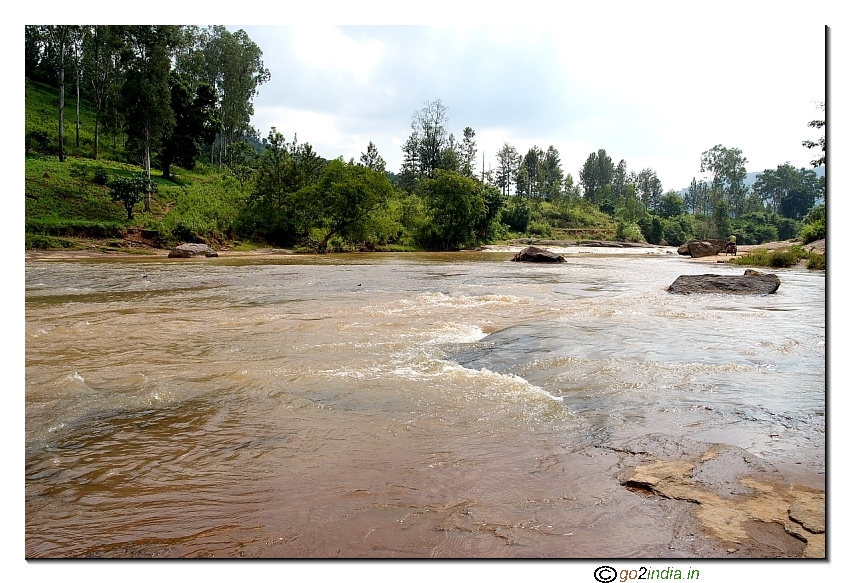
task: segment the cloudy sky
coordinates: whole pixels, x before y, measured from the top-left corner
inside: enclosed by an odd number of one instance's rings
[[[700,154],[717,144],[741,149],[752,172],[787,162],[806,167],[813,156],[800,141],[819,137],[806,123],[820,115],[813,102],[826,100],[824,18],[780,4],[770,10],[724,10],[703,14],[683,9],[660,16],[651,10],[618,8],[609,15],[598,8],[592,11],[559,10],[541,14],[542,6],[531,2],[528,8],[539,13],[539,27],[524,16],[514,26],[503,22],[487,26],[386,25],[336,26],[306,23],[285,26],[227,25],[230,30],[244,29],[261,48],[272,79],[259,89],[252,122],[265,136],[273,125],[287,137],[310,142],[322,157],[358,158],[372,140],[392,171],[398,171],[402,158],[401,146],[409,135],[411,114],[428,101],[439,99],[448,109],[448,129],[460,138],[466,125],[476,130],[478,165],[495,166],[495,152],[507,141],[523,153],[530,147],[554,145],[560,153],[563,169],[578,179],[578,171],[589,153],[604,147],[615,163],[624,158],[630,170],[655,168],[665,188],[684,188],[698,175]]]

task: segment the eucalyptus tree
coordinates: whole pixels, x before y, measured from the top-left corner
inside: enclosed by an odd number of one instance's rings
[[[516,174],[518,170],[520,156],[515,147],[504,141],[502,148],[497,151],[496,156],[498,163],[495,176],[496,185],[501,189],[503,195],[510,195],[511,191],[511,184],[515,182]]]
[[[193,71],[202,70],[203,79],[216,89],[219,109],[221,150],[219,154],[220,164],[224,161],[228,145],[245,136],[250,127],[250,119],[254,112],[252,100],[257,93],[259,86],[267,82],[271,77],[269,70],[265,67],[262,59],[263,53],[259,46],[251,40],[245,31],[241,30],[231,33],[223,25],[209,27],[201,33],[194,34],[192,38],[196,38],[202,55],[188,54],[181,59],[185,67]]]
[[[628,175],[627,164],[625,160],[621,159],[613,172],[611,192],[612,202],[616,205],[626,196],[626,185],[628,182]]]
[[[614,169],[614,165],[611,158],[603,148],[594,153],[589,154],[579,174],[585,197],[596,205],[600,202],[600,195],[605,186],[612,184]]]
[[[659,210],[663,188],[660,180],[654,170],[650,168],[645,168],[638,173],[636,184],[637,191],[645,207],[650,211],[655,212]]]
[[[65,161],[64,137],[65,91],[65,78],[66,56],[70,41],[72,25],[46,25],[26,27],[31,33],[26,39],[29,43],[28,59],[37,61],[33,68],[39,68],[43,71],[55,72],[58,84],[58,156],[60,163]]]
[[[560,194],[562,189],[563,175],[559,154],[556,148],[551,144],[547,149],[542,158],[540,175],[541,191],[544,197],[549,200],[555,200]]]
[[[711,173],[713,190],[719,198],[724,199],[727,203],[728,212],[733,216],[740,216],[743,211],[743,205],[748,190],[744,182],[747,173],[746,168],[747,159],[742,155],[742,150],[735,148],[727,148],[721,145],[716,145],[711,149],[702,153],[700,161],[700,172]]]
[[[152,151],[161,145],[163,136],[169,132],[174,123],[174,115],[171,107],[168,81],[171,68],[171,52],[181,40],[179,26],[163,25],[158,26],[134,25],[121,27],[126,44],[121,57],[127,68],[125,81],[122,90],[122,108],[127,118],[127,133],[132,145],[141,153],[143,169],[150,184]],[[150,212],[151,192],[149,188],[145,203],[145,212]]]
[[[99,154],[100,132],[101,123],[110,101],[115,101],[120,90],[122,72],[120,62],[120,54],[123,43],[123,38],[114,26],[92,26],[90,33],[84,37],[82,48],[82,66],[86,73],[89,94],[94,105],[95,113],[93,148],[93,159],[98,159]]]
[[[685,207],[689,209],[692,214],[698,213],[705,215],[709,214],[709,196],[710,186],[704,179],[699,181],[694,177],[691,183],[687,189],[684,197]]]
[[[423,177],[432,178],[435,170],[441,166],[441,159],[448,141],[448,132],[445,126],[448,122],[447,107],[443,105],[440,99],[432,101],[426,101],[423,107],[412,114],[411,125],[412,133],[410,138],[416,137],[416,147],[420,172]]]

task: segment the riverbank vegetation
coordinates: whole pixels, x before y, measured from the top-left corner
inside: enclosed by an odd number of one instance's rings
[[[449,130],[448,109],[438,98],[411,114],[410,135],[402,146],[403,162],[397,173],[388,169],[375,144],[370,143],[358,160],[326,159],[309,144],[272,127],[265,135],[250,125],[253,98],[272,73],[263,66],[262,51],[243,31],[231,32],[220,26],[26,26],[26,142],[25,177],[26,248],[73,248],[77,237],[117,240],[130,237],[153,246],[168,247],[181,242],[205,242],[221,249],[267,245],[310,251],[457,249],[520,238],[621,240],[678,246],[693,238],[724,238],[734,233],[741,245],[797,238],[806,241],[825,237],[824,177],[786,164],[762,172],[752,186],[744,185],[746,159],[740,150],[717,145],[701,155],[699,170],[710,179],[696,180],[684,191],[665,190],[654,169],[631,170],[624,159],[616,164],[603,148],[589,154],[576,176],[564,172],[557,148],[532,146],[524,155],[506,141],[498,152],[496,169],[475,171],[478,151],[473,128],[466,126],[457,136]],[[826,149],[823,140],[802,145]]]
[[[778,249],[756,249],[744,255],[731,259],[729,262],[735,265],[746,266],[756,266],[778,268],[794,267],[805,260],[807,269],[825,270],[825,254],[805,250],[801,245],[792,245]]]

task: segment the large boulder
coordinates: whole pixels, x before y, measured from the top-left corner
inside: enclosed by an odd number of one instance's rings
[[[671,293],[687,294],[696,293],[718,293],[744,295],[766,295],[775,293],[781,282],[776,274],[768,274],[747,268],[741,276],[705,274],[701,275],[680,275],[666,290]]]
[[[169,258],[182,258],[207,257],[218,257],[217,252],[206,244],[194,243],[185,243],[174,248],[168,255]]]
[[[724,250],[726,246],[726,242],[722,240],[709,239],[698,241],[690,241],[686,243],[678,248],[678,254],[683,255],[688,255],[695,258],[717,255]]]
[[[529,246],[522,250],[513,257],[510,261],[527,262],[540,262],[561,263],[565,262],[564,257],[560,255],[547,250],[532,246]]]

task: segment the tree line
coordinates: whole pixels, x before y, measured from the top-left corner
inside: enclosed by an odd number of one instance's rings
[[[823,197],[825,182],[811,170],[784,164],[761,173],[752,188],[744,184],[747,160],[739,149],[717,145],[701,154],[699,171],[710,178],[694,179],[685,192],[665,191],[655,169],[630,170],[625,159],[615,164],[604,148],[590,153],[575,178],[564,173],[557,148],[532,146],[524,155],[506,141],[498,151],[496,169],[475,168],[478,151],[473,128],[465,126],[459,139],[449,130],[448,108],[437,98],[411,114],[410,134],[402,146],[403,161],[397,174],[389,170],[376,145],[370,141],[359,160],[325,159],[295,136],[289,141],[273,127],[266,138],[250,125],[254,96],[271,75],[262,62],[262,52],[244,31],[230,32],[222,26],[26,26],[26,78],[50,84],[58,93],[58,137],[54,145],[60,161],[65,160],[66,91],[74,92],[76,150],[80,151],[80,102],[85,98],[95,113],[91,157],[98,159],[102,139],[112,139],[112,148],[143,169],[140,179],[115,179],[110,185],[113,199],[123,204],[131,220],[135,204],[144,201],[148,213],[152,194],[151,167],[157,167],[168,180],[173,166],[191,170],[200,161],[239,182],[239,215],[234,221],[239,235],[280,245],[307,244],[319,250],[357,241],[399,242],[431,249],[459,249],[515,234],[551,235],[555,227],[615,226],[617,238],[678,245],[691,236],[724,236],[734,229],[753,239],[794,235],[817,200]],[[26,138],[44,149],[50,138],[34,132]],[[825,160],[824,138],[802,143],[809,148],[821,147]],[[808,125],[823,130],[822,120]]]

